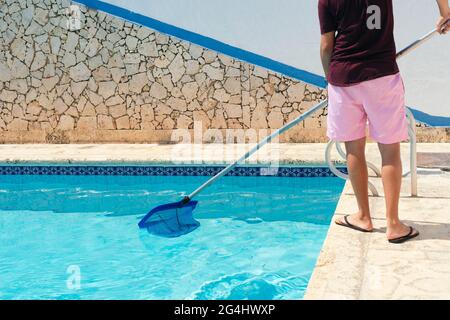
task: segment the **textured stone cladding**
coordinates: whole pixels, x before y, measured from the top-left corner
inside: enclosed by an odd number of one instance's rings
[[[81,30],[68,31],[66,9],[72,3],[62,0],[0,0],[0,143],[35,142],[59,143],[86,142],[170,142],[173,129],[188,129],[193,136],[194,122],[201,123],[202,130],[213,129],[277,129],[326,97],[323,90],[184,41],[94,10],[81,6]],[[326,109],[283,135],[282,141],[326,141],[324,132]]]
[[[324,98],[324,91],[317,88],[181,40],[94,10],[81,7],[81,31],[68,31],[65,9],[70,5],[70,1],[44,0],[0,0],[0,132],[2,142],[142,142],[169,142],[172,129],[193,129],[194,121],[202,122],[202,129],[273,129],[278,128]],[[320,128],[325,125],[322,113],[299,127]]]

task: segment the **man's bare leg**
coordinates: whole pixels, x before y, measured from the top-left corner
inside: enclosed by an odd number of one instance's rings
[[[410,231],[410,228],[402,223],[399,218],[399,212],[398,208],[399,204],[400,192],[402,180],[402,166],[400,150],[400,143],[387,145],[381,144],[378,145],[382,158],[382,178],[385,196],[386,206],[387,228],[387,239],[393,239],[407,235]],[[414,234],[418,233],[415,229],[413,233]]]
[[[350,180],[357,200],[359,211],[349,216],[347,219],[351,224],[366,230],[372,230],[373,228],[370,213],[368,194],[368,172],[365,154],[366,137],[361,139],[345,143],[347,154],[347,164]],[[336,220],[339,224],[346,224],[343,218]]]

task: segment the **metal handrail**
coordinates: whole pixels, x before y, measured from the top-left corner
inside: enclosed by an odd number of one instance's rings
[[[411,173],[411,197],[418,197],[417,169],[417,143],[415,130],[416,126],[416,122],[414,117],[411,111],[406,107],[406,112],[409,122],[408,126],[408,130],[410,141],[410,172],[403,175],[404,177]],[[339,142],[338,142],[332,140],[328,143],[325,154],[325,159],[331,171],[337,176],[345,180],[349,178],[348,174],[344,174],[343,172],[339,171],[331,159],[331,152],[333,145],[335,145],[339,155],[345,159],[345,154],[341,147]],[[368,184],[369,189],[374,196],[380,196],[375,186],[369,181]],[[380,178],[381,174],[377,167],[373,163],[367,162],[368,167],[372,169]]]
[[[368,161],[366,162],[368,166],[374,172],[377,177],[381,177],[381,173],[379,169],[372,163]],[[341,158],[345,160],[346,159],[346,155],[341,146],[340,142],[336,142],[336,148],[338,153],[341,157]]]
[[[418,197],[418,185],[417,162],[417,149],[416,126],[416,121],[411,111],[407,107],[406,109],[407,117],[409,121],[409,126],[410,148],[410,163],[411,185],[411,197]]]
[[[330,169],[336,176],[345,180],[346,180],[350,177],[346,174],[338,170],[331,160],[331,152],[332,148],[336,143],[335,141],[331,140],[330,141],[327,145],[325,153],[325,158],[328,165]],[[373,195],[377,197],[379,194],[375,186],[369,181],[368,182],[368,186]]]

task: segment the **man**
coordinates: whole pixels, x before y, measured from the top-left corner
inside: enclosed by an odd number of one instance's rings
[[[401,243],[420,235],[417,230],[402,223],[399,218],[398,206],[402,176],[402,166],[400,152],[400,142],[408,139],[408,130],[405,110],[404,87],[396,60],[396,49],[393,32],[394,26],[393,7],[392,0],[319,0],[318,6],[321,29],[321,55],[323,67],[329,83],[328,90],[329,99],[328,116],[328,135],[331,140],[345,142],[349,175],[358,204],[359,212],[336,220],[336,224],[364,232],[373,231],[368,198],[368,175],[365,157],[366,125],[368,120],[370,135],[378,144],[382,159],[382,179],[385,193],[387,224],[386,238],[392,243]],[[437,0],[440,12],[440,16],[437,26],[440,33],[447,33],[450,29],[450,25],[445,23],[450,19],[450,12],[448,0]]]

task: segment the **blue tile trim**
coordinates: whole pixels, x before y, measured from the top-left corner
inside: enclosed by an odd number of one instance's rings
[[[90,8],[96,9],[124,19],[134,23],[148,27],[155,30],[215,51],[252,64],[257,65],[307,83],[323,88],[327,87],[327,82],[324,77],[271,59],[222,42],[160,21],[128,10],[111,4],[96,0],[75,0],[73,2],[85,5]]]
[[[89,176],[93,175],[122,176],[212,176],[216,174],[225,167],[222,166],[79,166],[69,165],[65,166],[57,165],[50,166],[32,165],[0,165],[0,175],[66,175]],[[237,167],[230,172],[227,176],[267,176],[290,177],[335,177],[328,167],[289,167],[269,168],[261,166],[244,166]],[[346,168],[340,168],[341,171],[346,172]]]
[[[431,115],[413,108],[409,108],[413,114],[416,120],[417,121],[433,127],[441,127],[450,128],[450,117],[436,116]]]

